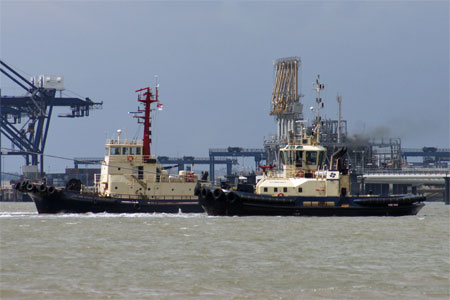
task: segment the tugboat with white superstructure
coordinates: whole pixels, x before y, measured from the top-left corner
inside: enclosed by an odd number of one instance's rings
[[[180,170],[178,175],[169,175],[167,168],[159,164],[156,157],[150,153],[151,137],[151,103],[159,104],[157,86],[154,94],[150,87],[135,91],[139,93],[138,102],[144,105],[144,109],[138,109],[134,116],[144,125],[144,135],[142,141],[122,139],[120,129],[116,139],[108,140],[106,144],[106,155],[101,167],[101,174],[96,182],[94,191],[89,191],[82,186],[80,181],[76,179],[71,179],[64,189],[57,189],[44,183],[38,184],[28,181],[24,181],[15,186],[19,190],[28,193],[35,203],[39,213],[98,213],[102,212],[113,213],[200,213],[204,211],[200,205],[194,191],[197,184],[201,185],[208,178],[200,178],[200,175]]]
[[[284,216],[393,216],[416,215],[424,205],[425,197],[413,195],[397,195],[385,196],[363,195],[351,195],[349,169],[345,166],[344,159],[347,149],[341,148],[331,155],[328,168],[325,164],[326,154],[326,148],[320,145],[320,129],[321,125],[320,108],[324,106],[319,92],[323,87],[318,76],[316,90],[318,94],[315,126],[311,135],[306,135],[302,126],[298,135],[291,132],[288,144],[279,150],[279,160],[282,166],[282,170],[278,170],[272,165],[260,166],[263,171],[263,177],[254,187],[250,185],[238,185],[236,189],[227,189],[211,186],[205,186],[200,190],[199,201],[209,215],[230,216],[269,215]]]

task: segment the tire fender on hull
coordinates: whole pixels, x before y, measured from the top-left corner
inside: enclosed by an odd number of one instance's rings
[[[224,196],[224,194],[223,190],[218,188],[219,189],[215,189],[213,192],[214,199],[217,200]]]
[[[23,181],[20,183],[19,190],[21,191],[25,191],[27,186],[29,182],[27,181]]]
[[[47,186],[45,184],[41,184],[38,188],[38,190],[40,193],[44,193],[47,192]]]
[[[26,185],[26,191],[28,192],[32,192],[36,190],[36,189],[35,185],[30,182]]]
[[[200,192],[200,197],[199,197],[201,204],[201,205],[212,206],[214,202],[214,197],[210,189],[203,187]]]
[[[56,190],[55,187],[51,186],[49,186],[48,189],[48,193],[51,195],[55,194]]]
[[[241,212],[242,208],[242,200],[239,195],[233,192],[231,192],[227,194],[227,215],[237,215]]]

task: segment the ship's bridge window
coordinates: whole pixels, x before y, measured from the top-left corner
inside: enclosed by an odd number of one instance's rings
[[[130,151],[129,154],[132,155],[136,155],[136,147],[130,147]]]
[[[292,165],[295,161],[295,151],[283,151],[282,154],[282,158],[283,164],[288,165]]]
[[[285,156],[283,154],[285,153],[280,151],[279,156],[279,161],[280,161],[282,165],[286,165]]]
[[[293,150],[289,150],[291,151],[281,151],[280,154],[280,160],[283,165],[291,165],[295,164],[297,168],[302,166],[302,161],[303,151]]]
[[[296,151],[296,157],[295,161],[296,167],[302,167],[302,155],[303,151]]]
[[[119,147],[111,147],[111,155],[120,155],[121,153],[121,148]]]
[[[143,147],[136,147],[136,155],[141,155],[141,148]]]
[[[289,165],[290,164],[290,160],[289,151],[284,151],[283,153],[285,164]]]
[[[289,165],[291,161],[290,158],[289,151],[284,151],[282,152],[283,158],[283,162],[285,165]]]
[[[318,164],[319,168],[322,168],[324,156],[324,152],[322,151],[320,151],[319,154]]]
[[[123,147],[122,150],[122,154],[124,155],[128,155],[128,154],[129,150],[128,152],[129,148],[127,147]]]
[[[307,151],[306,154],[306,164],[311,165],[316,165],[317,161],[317,152],[315,151]]]

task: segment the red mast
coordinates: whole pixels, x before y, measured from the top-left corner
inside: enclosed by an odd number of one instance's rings
[[[151,151],[150,147],[151,141],[151,135],[152,133],[150,129],[151,127],[151,118],[150,114],[152,110],[150,105],[153,103],[158,102],[158,87],[155,88],[155,96],[152,92],[150,87],[146,87],[135,91],[139,93],[138,98],[138,102],[144,103],[144,111],[138,108],[138,112],[142,113],[143,112],[145,116],[133,116],[139,119],[143,119],[144,128],[143,141],[143,155],[144,159],[150,158]],[[140,120],[138,120],[138,123],[142,123]]]

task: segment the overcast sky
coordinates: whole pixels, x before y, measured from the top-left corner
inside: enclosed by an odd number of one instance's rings
[[[190,155],[207,157],[209,148],[234,146],[262,148],[264,138],[276,132],[275,120],[269,114],[274,75],[273,61],[279,57],[301,56],[301,86],[305,108],[314,105],[312,85],[318,73],[326,86],[324,93],[326,117],[336,119],[336,93],[343,96],[343,118],[348,120],[350,134],[361,133],[400,137],[403,147],[449,146],[449,1],[358,1],[228,2],[72,1],[10,1],[0,0],[0,57],[28,77],[41,74],[64,75],[66,89],[96,101],[103,101],[103,109],[91,112],[89,117],[76,119],[52,118],[45,153],[66,157],[103,157],[105,140],[120,128],[130,137],[136,136],[139,127],[128,113],[138,107],[134,90],[154,84],[154,74],[159,75],[160,99],[165,108],[154,120],[154,144],[151,151],[158,155],[179,156]],[[22,95],[23,91],[1,74],[2,95]],[[13,156],[4,158],[5,171],[17,173],[24,162],[22,157]],[[67,161],[47,159],[45,171],[58,172],[74,165]],[[2,135],[2,147],[10,147],[10,143]],[[67,113],[69,109],[57,109],[54,114]],[[305,117],[310,119],[314,116],[305,109]]]

